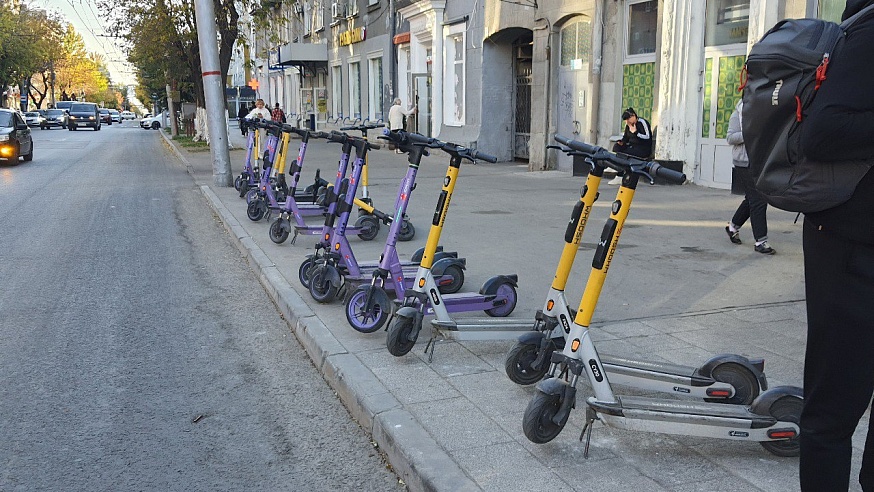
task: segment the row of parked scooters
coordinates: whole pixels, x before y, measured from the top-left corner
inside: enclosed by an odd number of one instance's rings
[[[538,385],[523,417],[523,432],[534,443],[548,443],[562,431],[577,403],[576,390],[580,377],[587,379],[595,394],[585,399],[586,413],[586,456],[594,420],[629,430],[758,442],[769,451],[780,456],[797,456],[802,394],[801,388],[785,386],[768,389],[763,362],[732,354],[716,355],[698,368],[600,355],[587,331],[640,179],[654,182],[654,176],[677,184],[686,181],[683,173],[557,135],[555,149],[585,160],[590,170],[564,234],[565,245],[542,309],[531,320],[508,318],[517,304],[517,275],[498,275],[488,279],[477,293],[459,292],[464,282],[465,259],[438,246],[463,161],[496,162],[496,158],[473,149],[408,132],[383,130],[381,139],[408,155],[408,169],[400,182],[393,210],[387,214],[374,208],[365,189],[367,153],[381,146],[366,140],[367,132],[383,125],[359,125],[328,133],[311,131],[262,120],[249,121],[248,148],[244,171],[235,179],[235,186],[247,200],[247,214],[252,221],[278,214],[268,233],[275,243],[283,243],[290,233],[320,235],[316,249],[298,268],[299,279],[316,301],[326,303],[343,297],[349,326],[361,333],[374,333],[387,324],[386,348],[393,356],[405,356],[416,345],[425,317],[430,317],[432,335],[425,349],[433,357],[436,340],[517,340],[505,359],[507,377],[520,385]],[[412,255],[410,262],[401,262],[396,248],[398,241],[409,240],[416,233],[406,214],[421,160],[432,149],[441,149],[450,159],[425,246]],[[606,169],[612,168],[623,178],[594,254],[591,271],[579,307],[575,311],[567,302],[564,290]],[[341,144],[337,178],[332,185],[319,177],[299,193],[297,189],[308,142],[314,138]],[[390,228],[379,262],[357,262],[347,237],[350,232],[363,240],[375,239],[381,223]],[[649,398],[615,395],[614,383],[685,398]],[[285,174],[284,157],[292,132],[302,137],[298,155]],[[491,316],[487,319],[455,318],[452,313],[481,311]],[[322,226],[306,225],[305,216],[325,216]],[[267,130],[263,153],[257,129]],[[347,224],[356,206],[360,212],[353,226]],[[360,182],[364,188],[361,199],[356,198]],[[344,131],[361,131],[361,137],[350,135]]]

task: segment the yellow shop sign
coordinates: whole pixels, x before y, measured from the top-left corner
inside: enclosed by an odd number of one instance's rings
[[[339,35],[339,45],[344,46],[360,42],[365,40],[365,27],[360,27],[354,29],[342,32]]]

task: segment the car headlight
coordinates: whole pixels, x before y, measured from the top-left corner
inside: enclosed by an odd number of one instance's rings
[[[94,120],[95,118],[93,116],[89,116],[89,120]]]
[[[8,141],[10,137],[8,136],[10,135],[0,135],[0,142]]]
[[[71,120],[75,120],[77,117],[72,115],[68,118]]]

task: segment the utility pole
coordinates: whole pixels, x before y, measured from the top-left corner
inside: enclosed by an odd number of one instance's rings
[[[201,65],[207,116],[210,146],[213,162],[214,185],[225,187],[231,187],[233,178],[231,172],[225,107],[217,39],[218,35],[216,26],[214,6],[212,0],[196,0],[195,5],[197,30],[201,59]]]

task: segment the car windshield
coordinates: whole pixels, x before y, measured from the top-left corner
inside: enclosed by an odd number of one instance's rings
[[[0,112],[0,127],[6,128],[8,127],[12,127],[12,120],[13,122],[12,114],[7,112]]]
[[[24,114],[26,115],[24,116],[29,117],[34,117],[39,116],[39,113],[37,112],[28,112]]]
[[[55,109],[53,110],[49,110],[47,114],[50,116],[60,116],[64,114],[64,110],[59,110]]]
[[[99,110],[101,114],[108,114],[109,112],[109,111],[105,109],[101,109]]]
[[[88,104],[75,104],[71,106],[71,112],[86,112],[93,111],[93,106],[92,106]]]

